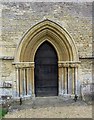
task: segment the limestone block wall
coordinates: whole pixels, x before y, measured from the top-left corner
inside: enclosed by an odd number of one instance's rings
[[[14,51],[20,40],[25,32],[32,26],[38,22],[41,21],[46,18],[49,19],[50,19],[56,22],[66,29],[72,36],[74,39],[79,53],[79,57],[86,57],[92,56],[92,3],[57,3],[59,2],[53,3],[40,3],[42,2],[36,3],[22,3],[16,2],[17,3],[10,2],[12,3],[3,3],[2,16],[2,28],[3,50],[3,55],[14,56]]]
[[[83,59],[85,60],[81,60],[81,64],[79,68],[80,74],[79,72],[80,76],[79,74],[79,79],[83,81],[81,82],[87,83],[92,82],[92,61],[91,60],[87,60]]]
[[[2,80],[5,81],[3,80],[7,81],[12,80],[10,81],[14,80],[14,70],[15,70],[12,64],[13,61],[8,60],[4,60],[2,61],[1,70],[2,70],[0,74],[2,75]]]
[[[15,69],[13,65],[12,66],[13,59],[12,61],[8,60],[4,60],[2,61],[0,60],[1,65],[0,74],[0,95],[12,95],[13,93],[13,84],[14,86],[16,82],[15,73]],[[4,86],[4,82],[7,83],[11,83],[12,87],[7,87],[1,88]],[[14,87],[15,89],[15,86]]]
[[[78,76],[78,86],[80,89],[81,91],[80,92],[84,89],[81,90],[81,85],[83,84],[84,86],[84,84],[87,85],[93,82],[93,78],[92,80],[93,76],[92,78],[93,73],[92,68],[93,70],[92,64],[92,60],[84,59],[80,59],[81,63],[79,67]],[[91,91],[87,91],[87,93],[89,92]],[[79,89],[78,92],[79,94]],[[82,85],[82,87],[83,87],[83,86]],[[80,85],[80,86],[79,86],[79,85]]]
[[[15,71],[13,65],[12,67],[12,63],[14,60],[16,49],[22,37],[29,28],[30,28],[37,23],[47,18],[57,23],[67,30],[69,33],[73,38],[75,42],[76,46],[78,50],[78,55],[80,59],[79,60],[81,61],[81,65],[79,67],[79,72],[78,76],[81,83],[78,84],[80,84],[83,82],[91,82],[92,80],[92,59],[88,59],[88,58],[92,58],[92,3],[86,2],[88,3],[78,3],[58,2],[27,2],[29,3],[21,2],[3,2],[5,3],[1,3],[2,9],[2,17],[1,15],[2,26],[1,30],[2,32],[0,41],[1,45],[0,46],[0,50],[2,50],[2,52],[0,52],[0,64],[2,63],[0,71],[0,76],[1,74],[0,80],[2,81],[9,80],[13,81],[13,84],[15,84]]]

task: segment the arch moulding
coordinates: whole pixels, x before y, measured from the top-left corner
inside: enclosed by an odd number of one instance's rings
[[[15,53],[15,58],[14,62],[34,62],[34,57],[37,50],[40,45],[45,41],[47,41],[51,43],[54,47],[57,52],[58,58],[58,62],[67,61],[79,61],[78,54],[75,44],[73,39],[66,30],[56,23],[50,20],[47,19],[45,20],[41,22],[40,22],[29,29],[24,35],[19,43]]]

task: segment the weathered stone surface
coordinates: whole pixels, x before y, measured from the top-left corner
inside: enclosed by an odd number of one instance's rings
[[[92,118],[92,105],[88,105],[84,102],[82,101],[78,101],[76,102],[72,100],[64,100],[63,98],[59,97],[58,98],[54,97],[42,98],[38,97],[40,98],[37,98],[33,101],[34,100],[30,101],[32,100],[23,101],[22,105],[19,106],[19,103],[14,103],[12,109],[12,113],[8,113],[5,117],[6,118],[58,118],[56,119],[61,118],[79,118],[77,119],[82,118],[88,118],[86,119]],[[43,114],[40,114],[41,113]]]
[[[44,17],[55,21],[60,23],[62,26],[63,27],[67,29],[74,39],[77,47],[78,49],[79,55],[80,57],[84,57],[88,56],[88,57],[92,56],[92,3],[65,3],[61,2],[61,3],[56,2],[56,3],[33,3],[24,3],[20,2],[16,3],[10,2],[12,3],[3,3],[2,16],[2,38],[4,43],[3,44],[3,55],[13,55],[14,57],[14,51],[16,47],[15,45],[17,45],[22,37],[22,36],[26,31],[27,30],[37,22],[41,21]],[[8,49],[7,47],[8,45]]]
[[[87,83],[88,84],[84,83],[81,85],[81,91],[82,99],[87,102],[90,103],[92,103],[94,100],[94,83],[91,84]]]
[[[37,23],[47,18],[57,23],[67,30],[69,33],[73,38],[78,51],[78,55],[80,58],[87,57],[92,57],[92,3],[80,3],[56,2],[53,3],[49,2],[15,2],[6,2],[2,3],[2,15],[0,19],[2,19],[2,29],[1,27],[2,32],[0,42],[0,50],[3,52],[0,52],[0,58],[2,58],[2,56],[6,57],[8,56],[14,58],[16,50],[17,47],[22,37],[29,28],[30,28]],[[83,82],[87,83],[88,81],[88,83],[92,82],[92,59],[80,59],[81,63],[79,66],[78,73],[78,80],[79,78],[78,84],[78,88]],[[12,67],[12,64],[13,60],[0,60],[1,67],[0,70],[0,80],[3,81],[9,80],[13,81],[14,86],[15,84],[15,70],[13,65]]]

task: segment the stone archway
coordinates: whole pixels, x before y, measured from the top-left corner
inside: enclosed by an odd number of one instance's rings
[[[58,68],[59,76],[58,80],[59,88],[59,95],[68,94],[76,94],[77,92],[77,69],[79,61],[78,54],[75,44],[72,38],[66,30],[56,23],[50,20],[47,19],[41,22],[40,22],[32,27],[25,33],[20,42],[16,50],[15,59],[14,63],[17,71],[17,84],[19,84],[17,88],[18,95],[26,95],[30,94],[35,95],[34,80],[34,60],[35,54],[40,45],[44,42],[47,41],[52,44],[55,49],[57,53],[58,59]],[[23,88],[22,86],[23,84]]]
[[[38,47],[46,40],[47,40],[52,43],[58,53],[59,62],[60,61],[79,61],[78,54],[74,41],[67,31],[61,27],[61,26],[54,22],[50,20],[47,19],[45,20],[41,22],[40,22],[32,27],[25,33],[20,42],[16,50],[15,55],[15,62],[30,62],[30,61],[34,62],[34,59],[35,53]],[[30,50],[31,50],[33,51],[30,52]],[[29,51],[29,54],[27,54],[28,52]],[[29,56],[32,55],[32,57]]]

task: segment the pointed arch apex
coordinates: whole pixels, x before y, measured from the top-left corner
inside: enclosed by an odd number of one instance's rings
[[[70,34],[61,26],[57,23],[53,21],[46,18],[46,19],[43,20],[39,22],[34,25],[27,31],[26,32],[23,36],[19,43],[15,53],[15,61],[19,62],[22,61],[30,61],[34,62],[34,54],[39,45],[45,41],[47,41],[51,43],[53,45],[57,52],[59,61],[79,61],[78,54],[78,52],[74,41]],[[30,53],[28,56],[29,51]],[[32,57],[32,58],[30,57],[31,55]]]

